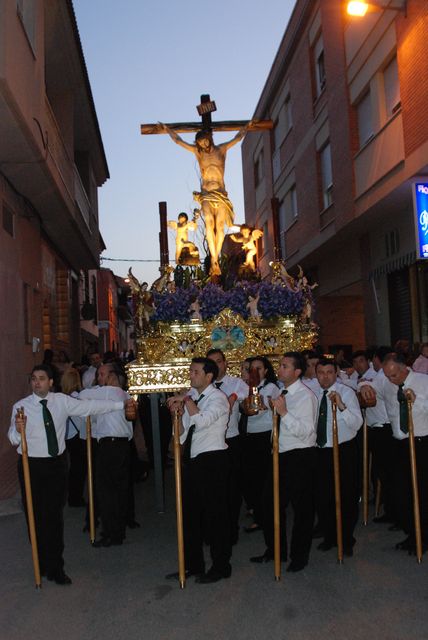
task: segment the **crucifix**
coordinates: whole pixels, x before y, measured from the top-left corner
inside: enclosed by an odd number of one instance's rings
[[[219,263],[219,258],[224,238],[224,227],[233,225],[234,215],[233,206],[228,197],[224,182],[225,163],[227,151],[241,140],[248,131],[261,131],[271,129],[273,125],[271,120],[255,121],[227,121],[212,123],[211,113],[217,110],[215,102],[211,100],[209,95],[201,95],[201,103],[197,107],[202,122],[162,124],[164,123],[141,125],[141,134],[168,134],[175,143],[194,154],[198,162],[201,176],[200,191],[193,191],[194,200],[200,204],[205,223],[207,241],[211,259],[210,276],[217,276],[221,274]],[[236,135],[229,141],[216,145],[213,140],[213,131],[238,131]],[[183,140],[178,134],[183,132],[196,132],[195,143],[189,143]]]

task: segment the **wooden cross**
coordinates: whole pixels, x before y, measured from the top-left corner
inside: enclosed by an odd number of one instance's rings
[[[246,126],[251,121],[245,120],[212,122],[211,114],[216,110],[215,102],[211,101],[209,93],[201,96],[201,103],[196,107],[199,115],[201,116],[201,122],[173,123],[168,123],[168,127],[174,130],[178,133],[183,133],[203,131],[236,131]],[[166,133],[157,122],[156,124],[141,124],[141,135],[163,134]],[[273,124],[272,120],[261,120],[252,123],[248,130],[251,131],[261,131],[273,129]]]

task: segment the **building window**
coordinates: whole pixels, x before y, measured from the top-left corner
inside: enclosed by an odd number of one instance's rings
[[[323,207],[325,209],[331,205],[333,201],[332,195],[333,187],[332,167],[331,160],[331,148],[329,143],[321,149],[320,154],[321,175],[322,183]]]
[[[315,76],[316,98],[321,94],[325,87],[326,81],[324,53],[323,40],[321,35],[316,42],[313,49],[314,55],[314,68]]]
[[[4,230],[12,237],[14,237],[14,215],[11,209],[3,202],[2,213],[2,225]]]
[[[386,117],[389,118],[401,107],[400,96],[400,91],[398,73],[397,59],[395,55],[390,63],[386,66],[383,72],[384,93]]]
[[[23,26],[29,42],[34,53],[35,51],[35,33],[36,11],[36,0],[17,0],[17,13],[20,19]]]
[[[385,235],[385,252],[386,258],[391,257],[399,253],[400,249],[400,242],[398,229],[393,229]]]
[[[360,149],[373,135],[372,113],[371,102],[371,94],[369,90],[360,101],[356,107],[357,111],[358,124],[359,142]]]
[[[283,105],[282,105],[277,117],[274,122],[274,128],[273,132],[274,140],[274,150],[279,149],[280,145],[287,134],[292,127],[292,118],[291,103],[290,94],[288,94],[285,99]]]
[[[254,165],[254,183],[256,189],[259,186],[263,179],[264,175],[264,154],[262,149],[259,153],[255,160]]]

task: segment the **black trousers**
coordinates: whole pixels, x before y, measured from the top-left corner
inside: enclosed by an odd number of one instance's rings
[[[242,502],[242,491],[241,487],[242,475],[242,440],[240,435],[234,437],[225,439],[228,446],[228,451],[230,459],[230,485],[229,490],[230,512],[231,536],[231,541],[234,545],[237,541],[239,529],[239,519]]]
[[[66,446],[69,456],[70,463],[68,477],[68,501],[71,506],[76,505],[80,505],[84,500],[83,496],[85,485],[87,471],[86,448],[86,440],[83,440],[77,435],[70,439],[66,440]]]
[[[231,554],[229,504],[230,486],[230,460],[228,449],[202,453],[183,466],[182,478],[183,482],[183,514],[185,555],[186,569],[196,573],[203,573],[205,569],[203,546],[205,532],[208,537],[213,568],[221,573],[228,570]]]
[[[369,450],[372,455],[372,477],[375,483],[379,479],[381,483],[382,491],[382,500],[385,515],[395,521],[393,490],[393,466],[394,446],[391,425],[386,423],[383,427],[376,427],[368,428],[368,438]]]
[[[128,497],[130,474],[130,445],[127,438],[101,438],[98,443],[96,472],[97,476],[98,505],[102,523],[104,535],[115,541],[122,541],[125,537],[126,520],[128,507]]]
[[[314,499],[313,492],[316,461],[316,448],[302,448],[280,453],[279,458],[280,517],[280,530],[281,556],[282,560],[287,560],[286,511],[287,506],[291,503],[294,515],[290,549],[291,560],[307,562],[312,542],[312,534],[314,518]],[[263,522],[264,538],[268,552],[273,556],[274,550],[274,529],[273,486],[272,460],[271,460],[269,472],[266,479],[263,498],[264,513]]]
[[[400,440],[394,439],[394,485],[395,511],[398,523],[414,542],[415,537],[414,516],[409,447],[409,439]],[[428,436],[424,437],[415,437],[415,443],[420,515],[423,544],[428,544]]]
[[[343,544],[345,548],[352,547],[354,542],[353,533],[358,519],[359,497],[358,477],[359,477],[357,444],[355,438],[339,445],[340,471],[341,499]],[[336,526],[333,451],[332,447],[317,448],[316,489],[315,493],[316,499],[316,505],[320,526],[324,534],[325,542],[336,543]]]
[[[34,513],[40,568],[42,573],[54,574],[62,569],[64,565],[63,555],[64,547],[64,530],[63,509],[65,504],[67,481],[67,462],[66,453],[54,458],[29,458],[29,463]],[[28,521],[22,462],[21,455],[18,461],[18,474],[27,523]]]
[[[259,433],[248,433],[243,436],[242,445],[242,478],[243,494],[248,506],[254,510],[254,522],[261,525],[263,518],[263,493],[267,474],[271,457],[271,430]]]

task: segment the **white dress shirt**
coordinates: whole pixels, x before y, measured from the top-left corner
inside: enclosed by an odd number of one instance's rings
[[[81,440],[82,439],[86,440],[86,419],[82,417],[74,416],[73,418],[69,417],[66,424],[66,431],[65,440],[73,439],[77,434]],[[78,392],[74,391],[69,395],[74,398],[78,398],[79,396]]]
[[[228,375],[226,375],[220,380],[216,380],[214,384],[216,386],[221,383],[220,390],[224,392],[228,398],[234,393],[237,397],[230,413],[226,437],[229,438],[235,437],[239,435],[239,431],[238,427],[240,415],[239,410],[239,403],[247,397],[249,392],[249,387],[241,378]]]
[[[202,392],[201,396],[193,387],[189,394],[194,401],[201,397],[198,402],[198,408],[199,412],[192,416],[189,415],[186,406],[182,418],[184,432],[180,437],[181,445],[185,442],[191,425],[196,425],[192,436],[190,457],[194,458],[202,453],[210,451],[223,450],[228,448],[225,439],[230,410],[229,403],[226,394],[211,384]]]
[[[65,438],[67,418],[71,416],[79,416],[83,417],[93,414],[105,414],[112,411],[123,411],[124,405],[123,400],[117,401],[82,400],[60,393],[49,392],[46,398],[48,408],[52,416],[55,427],[60,455],[65,451]],[[48,452],[46,432],[43,416],[43,409],[40,402],[43,398],[33,394],[15,403],[12,410],[11,422],[8,434],[10,442],[14,445],[18,445],[18,453],[22,453],[21,446],[21,434],[16,430],[15,421],[17,410],[22,407],[27,418],[26,429],[26,434],[28,449],[28,456],[33,457],[51,457]]]
[[[279,441],[279,453],[301,448],[315,447],[316,443],[317,399],[314,393],[303,384],[301,380],[297,380],[286,388],[287,393],[285,397],[287,412],[280,420]]]
[[[315,395],[318,395],[319,389],[320,391],[320,386],[317,377],[311,378],[305,378],[304,376],[301,380],[303,384],[309,388]]]
[[[390,422],[383,399],[377,396],[377,401],[375,406],[366,408],[366,417],[367,425],[372,428],[380,428]],[[373,368],[368,370],[359,381],[358,388],[359,388],[367,382],[371,382],[377,378],[379,382],[383,386],[383,380],[386,380],[382,367],[377,373]]]
[[[259,412],[259,413],[253,416],[248,416],[247,427],[247,434],[256,433],[260,433],[272,430],[272,411],[269,405],[269,397],[275,399],[280,395],[281,391],[275,383],[267,383],[263,379],[259,385],[259,392],[267,409]]]
[[[413,403],[412,412],[415,436],[422,437],[428,435],[428,379],[427,374],[417,373],[408,368],[408,374],[404,382],[403,391],[407,389],[412,389],[416,396],[415,402]],[[399,387],[391,382],[384,376],[382,378],[378,376],[372,381],[367,383],[375,389],[377,398],[384,401],[387,414],[391,424],[394,438],[401,440],[409,437],[408,434],[402,432],[400,428],[400,406],[397,397]]]
[[[355,437],[363,422],[360,406],[355,392],[349,386],[342,384],[338,379],[327,391],[327,441],[325,447],[333,447],[332,428],[332,404],[328,396],[333,391],[339,393],[346,408],[345,410],[341,411],[337,408],[337,418],[338,438],[339,444],[352,440]],[[318,410],[323,394],[324,390],[320,387],[318,394]]]
[[[133,436],[133,429],[132,422],[127,420],[123,411],[113,411],[98,417],[96,423],[93,427],[92,432],[92,436],[98,440],[105,437],[126,437],[130,440]],[[82,390],[79,395],[80,398],[86,398],[95,399],[101,401],[121,401],[124,403],[130,399],[130,395],[119,387],[111,386],[97,386]]]
[[[95,380],[97,369],[97,368],[91,365],[88,368],[83,374],[82,379],[82,385],[84,389],[89,388],[93,385]]]

